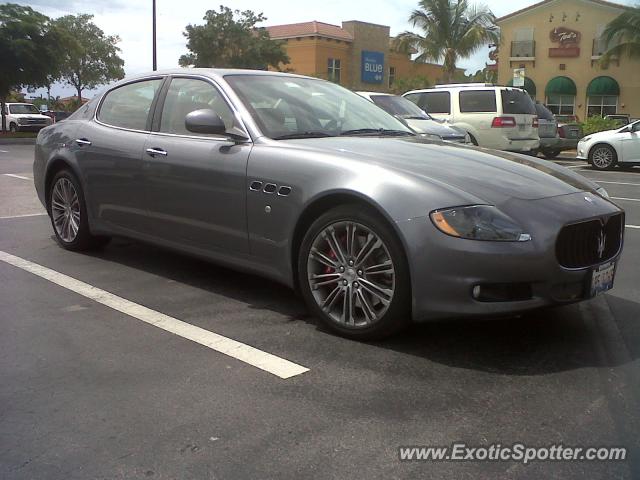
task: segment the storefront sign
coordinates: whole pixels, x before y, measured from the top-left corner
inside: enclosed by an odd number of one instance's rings
[[[362,82],[367,83],[379,84],[383,82],[384,72],[384,55],[382,52],[368,51],[362,51],[361,72],[361,78]]]
[[[550,33],[550,38],[552,42],[560,44],[560,47],[564,47],[575,46],[580,42],[581,36],[580,32],[564,27],[555,27]]]
[[[580,49],[578,45],[581,38],[581,33],[575,30],[564,27],[555,27],[550,33],[550,40],[555,43],[559,43],[559,46],[555,48],[549,48],[549,57],[578,57],[580,54]]]

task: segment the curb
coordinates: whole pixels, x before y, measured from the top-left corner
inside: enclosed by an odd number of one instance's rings
[[[37,138],[0,138],[0,145],[35,145],[36,139]]]

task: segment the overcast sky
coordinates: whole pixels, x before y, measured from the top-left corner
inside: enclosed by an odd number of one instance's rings
[[[217,9],[220,2],[234,9],[263,12],[267,19],[263,26],[315,20],[340,25],[342,21],[357,20],[389,25],[393,36],[412,27],[406,20],[417,4],[417,0],[296,0],[234,0],[225,2],[220,0],[157,0],[158,62],[159,68],[177,67],[180,55],[186,53],[184,28],[188,23],[200,24],[207,9]],[[125,61],[125,72],[129,74],[151,70],[151,0],[95,0],[91,2],[84,0],[18,0],[17,2],[31,7],[51,17],[57,17],[68,14],[88,13],[95,15],[94,21],[107,35],[120,35],[121,56]],[[532,0],[488,0],[483,2],[499,17],[531,4]],[[483,68],[488,60],[486,48],[470,58],[459,61],[459,66],[467,69],[467,73]],[[72,88],[56,87],[51,94],[65,96],[75,93]],[[624,0],[619,3],[633,4],[633,0]]]

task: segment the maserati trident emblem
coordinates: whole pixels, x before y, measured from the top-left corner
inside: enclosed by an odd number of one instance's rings
[[[602,229],[598,231],[597,243],[597,247],[598,259],[602,259],[604,253],[606,241],[606,235],[603,229]]]

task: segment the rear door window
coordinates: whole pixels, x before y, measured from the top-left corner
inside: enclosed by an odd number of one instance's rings
[[[162,83],[162,79],[152,79],[124,85],[116,88],[108,92],[101,105],[97,116],[100,121],[106,124],[117,127],[135,130],[147,130],[147,122],[151,105],[158,89]]]
[[[535,104],[535,109],[537,114],[540,119],[551,121],[555,121],[555,118],[550,110],[545,107],[544,105],[540,104]]]
[[[501,90],[503,114],[527,114],[536,115],[536,109],[535,104],[529,95],[525,91],[514,89],[504,89]]]
[[[466,90],[464,91],[460,91],[459,98],[460,112],[465,113],[484,113],[489,112],[493,113],[496,112],[496,98],[494,90]]]
[[[406,95],[405,98],[406,98],[419,106],[420,108],[428,113],[441,114],[450,114],[450,94],[447,90],[442,92],[425,92]]]

